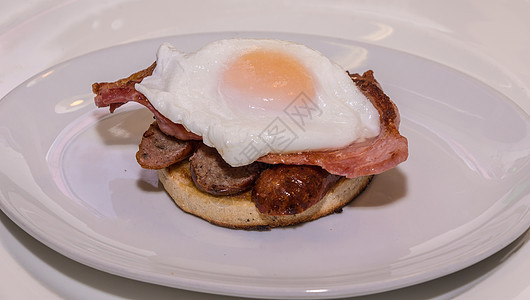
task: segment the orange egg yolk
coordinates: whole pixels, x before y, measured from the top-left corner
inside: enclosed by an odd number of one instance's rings
[[[315,90],[312,78],[308,70],[303,65],[290,55],[278,51],[266,50],[256,50],[242,55],[230,64],[224,73],[221,82],[220,90],[230,104],[240,107],[248,107],[266,110],[283,110],[302,93],[311,99],[315,94]]]

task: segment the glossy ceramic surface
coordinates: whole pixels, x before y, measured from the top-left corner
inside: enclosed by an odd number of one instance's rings
[[[466,267],[494,253],[520,235],[530,225],[528,188],[530,129],[528,116],[498,91],[462,73],[429,60],[395,50],[353,41],[310,35],[248,32],[196,34],[141,41],[99,51],[62,63],[28,80],[0,101],[0,145],[3,155],[0,159],[1,206],[5,213],[30,234],[59,252],[84,264],[112,273],[144,281],[193,290],[241,296],[284,298],[351,296],[377,292],[426,281]],[[134,159],[138,141],[151,118],[149,113],[132,104],[112,115],[93,107],[90,86],[93,82],[115,80],[147,66],[153,61],[156,49],[162,41],[170,41],[191,52],[209,41],[226,37],[270,37],[294,40],[316,48],[354,73],[372,69],[383,88],[398,105],[402,116],[402,131],[410,142],[410,159],[397,168],[377,176],[368,189],[342,213],[300,226],[263,232],[234,231],[216,227],[178,210],[158,184],[155,173],[140,169]]]

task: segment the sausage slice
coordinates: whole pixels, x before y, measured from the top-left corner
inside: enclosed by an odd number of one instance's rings
[[[244,191],[250,188],[266,165],[262,163],[256,162],[245,166],[237,167],[232,167],[224,161],[215,148],[209,147],[201,143],[198,149],[190,158],[190,167],[193,180],[197,188],[204,192],[214,195],[233,195]]]
[[[325,170],[317,166],[297,165],[285,165],[279,164],[263,171],[254,186],[252,193],[252,200],[261,213],[269,215],[292,215],[300,213],[319,202],[331,187],[340,177],[329,173]]]
[[[182,160],[190,156],[196,147],[196,141],[184,141],[165,134],[160,130],[156,122],[154,122],[149,127],[146,132],[144,132],[136,157],[137,161],[143,168],[150,169],[162,169]]]

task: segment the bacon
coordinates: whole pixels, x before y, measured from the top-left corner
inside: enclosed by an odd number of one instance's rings
[[[153,113],[156,120],[161,131],[168,135],[175,137],[182,140],[202,140],[202,137],[186,130],[184,126],[175,123],[171,121],[156,110],[145,96],[141,93],[135,90],[135,84],[141,82],[146,77],[151,75],[156,66],[156,62],[149,67],[133,74],[126,78],[114,82],[94,83],[92,86],[93,93],[96,95],[94,100],[97,107],[109,107],[112,114],[117,108],[126,103],[132,101],[143,105]]]
[[[380,134],[376,137],[367,141],[353,143],[343,148],[323,151],[316,151],[293,153],[270,153],[258,159],[258,161],[270,164],[306,165],[313,165],[320,166],[331,174],[344,176],[350,178],[381,173],[394,167],[408,158],[408,140],[399,133],[400,116],[396,106],[382,90],[379,84],[375,79],[371,70],[361,75],[348,73],[351,78],[379,112],[380,118]],[[159,113],[144,95],[134,89],[134,85],[140,82],[147,76],[151,75],[157,63],[126,78],[110,83],[94,83],[92,87],[95,94],[95,104],[99,107],[110,107],[111,113],[120,106],[130,101],[140,103],[146,107],[153,113],[161,131],[168,135],[184,140],[201,140],[201,137],[186,130],[184,126],[174,123]]]
[[[362,75],[356,74],[349,74],[352,79],[379,112],[380,118],[380,134],[375,138],[365,142],[353,143],[343,148],[326,151],[316,151],[297,153],[270,153],[258,159],[258,161],[273,164],[318,165],[332,174],[345,176],[350,178],[381,173],[394,167],[408,158],[408,140],[399,133],[400,118],[397,106],[383,92],[379,84],[375,79],[370,69]]]

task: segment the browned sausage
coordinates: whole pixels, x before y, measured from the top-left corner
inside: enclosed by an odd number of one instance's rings
[[[257,162],[241,167],[232,167],[225,162],[215,149],[207,146],[202,143],[190,159],[190,166],[192,177],[198,189],[204,192],[215,195],[233,195],[244,191],[250,188],[266,165],[262,163]]]
[[[196,147],[196,141],[183,141],[165,134],[159,129],[156,122],[154,122],[143,135],[141,142],[139,146],[139,150],[136,154],[136,158],[138,162],[143,168],[152,169],[161,169],[169,166],[190,156]]]
[[[252,199],[260,213],[271,215],[291,215],[300,213],[312,206],[322,199],[331,186],[341,177],[334,175],[317,166],[289,165],[275,165],[270,168],[263,171],[254,186],[252,194]]]

